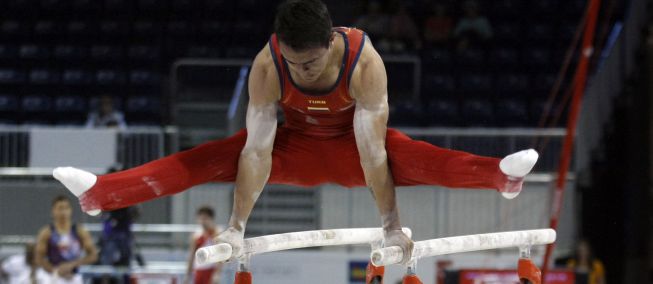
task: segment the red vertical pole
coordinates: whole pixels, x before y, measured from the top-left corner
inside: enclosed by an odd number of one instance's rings
[[[578,117],[583,94],[585,92],[589,63],[593,50],[593,43],[600,4],[600,0],[589,0],[587,15],[583,37],[581,55],[573,82],[573,97],[570,106],[567,127],[567,131],[561,154],[558,172],[558,177],[552,200],[552,206],[550,222],[550,228],[557,230],[561,209],[563,202],[563,196],[566,183],[567,174],[569,170]],[[547,247],[544,259],[544,264],[542,268],[542,281],[548,269],[551,256],[555,245],[550,243]]]

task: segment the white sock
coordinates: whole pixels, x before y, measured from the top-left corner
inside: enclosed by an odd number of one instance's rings
[[[511,178],[515,178],[519,179],[525,177],[529,173],[530,173],[538,159],[540,155],[533,149],[527,149],[507,156],[500,161],[500,168],[503,173]],[[518,196],[521,191],[521,188],[520,191],[512,192],[501,192],[502,196],[507,199],[513,199]]]
[[[522,178],[526,176],[533,168],[539,157],[539,154],[533,149],[528,149],[517,152],[507,156],[500,161],[500,168],[503,173],[511,177]]]
[[[59,167],[54,169],[53,174],[54,178],[61,182],[67,189],[77,197],[81,196],[83,194],[87,191],[94,186],[97,181],[97,176],[89,172],[81,170],[76,168],[70,167]],[[100,213],[100,210],[93,210],[86,212],[90,215],[94,216]]]

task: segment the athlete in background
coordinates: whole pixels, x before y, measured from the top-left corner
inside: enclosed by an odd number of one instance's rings
[[[187,277],[185,283],[190,283],[191,274],[195,284],[202,284],[219,283],[222,269],[222,264],[210,264],[200,265],[195,263],[195,253],[197,249],[215,244],[214,239],[223,228],[215,224],[215,214],[213,209],[207,206],[203,206],[197,209],[196,216],[197,223],[201,226],[201,231],[195,233],[191,236],[188,262],[187,267]]]
[[[78,271],[78,267],[82,265],[93,264],[97,259],[97,251],[94,245],[90,234],[81,226],[72,222],[72,210],[70,202],[65,196],[57,196],[52,203],[52,214],[53,222],[49,225],[41,229],[37,238],[35,259],[37,264],[50,274],[50,281],[47,283],[60,284],[72,283],[77,284],[82,284],[82,278]]]

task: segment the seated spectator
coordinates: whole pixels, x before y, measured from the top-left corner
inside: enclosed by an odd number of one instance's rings
[[[87,128],[115,127],[117,127],[121,130],[125,130],[127,126],[124,118],[124,114],[114,108],[114,102],[112,97],[108,95],[103,95],[100,99],[99,109],[90,113],[87,120],[86,125]]]
[[[414,50],[421,48],[421,43],[417,26],[407,8],[403,5],[399,4],[397,12],[390,17],[390,28],[388,38],[390,52],[404,52],[410,49]]]
[[[480,8],[478,3],[470,0],[463,4],[464,15],[458,22],[454,31],[454,35],[457,40],[458,50],[463,50],[474,45],[481,45],[490,40],[493,36],[493,31],[491,26],[486,17],[480,14]]]
[[[441,3],[434,3],[431,14],[426,20],[424,24],[424,40],[427,48],[446,46],[449,42],[450,37],[453,26],[453,18],[448,14],[447,7]]]
[[[588,241],[583,239],[578,242],[576,249],[576,253],[573,258],[567,261],[567,268],[574,270],[576,272],[587,273],[588,277],[588,284],[605,284],[605,269],[603,263],[593,255],[591,247]]]
[[[380,3],[375,1],[371,1],[368,5],[366,14],[360,16],[355,22],[354,26],[366,32],[369,36],[375,43],[385,41],[388,35],[389,17],[382,11],[382,7]]]

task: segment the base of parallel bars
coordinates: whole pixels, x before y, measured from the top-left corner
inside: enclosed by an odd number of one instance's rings
[[[404,276],[403,281],[402,279],[402,284],[423,284],[419,278],[418,279],[417,275],[411,274],[412,275],[408,275]]]
[[[518,264],[518,276],[521,283],[537,284],[541,284],[541,272],[539,268],[529,259],[525,258],[520,258]]]
[[[244,271],[238,271],[240,272],[236,272],[234,284],[252,284],[252,276],[250,272]]]
[[[378,283],[381,284],[383,283],[384,274],[385,268],[382,266],[378,266],[380,267],[375,266],[370,262],[369,262],[366,269],[366,284]]]

